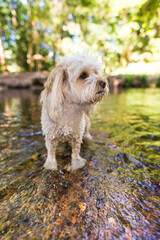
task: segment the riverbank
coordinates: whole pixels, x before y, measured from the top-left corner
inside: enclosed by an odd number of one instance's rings
[[[46,81],[49,74],[48,72],[29,72],[29,73],[9,74],[0,74],[0,89],[9,88],[31,88],[35,89],[39,88],[43,88],[44,82]],[[160,76],[156,75],[120,75],[114,76],[109,75],[107,78],[109,82],[110,87],[134,88],[159,87],[160,87]]]
[[[45,81],[46,81],[49,74],[50,73],[44,72],[29,72],[27,73],[9,74],[0,74],[0,89],[9,88],[42,88]]]

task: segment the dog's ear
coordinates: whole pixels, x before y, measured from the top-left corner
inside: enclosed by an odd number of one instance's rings
[[[63,88],[64,81],[66,80],[66,74],[64,69],[60,67],[57,67],[51,72],[47,80],[44,85],[45,88],[44,89],[41,94],[40,101],[43,104],[47,111],[49,117],[53,122],[57,122],[57,119],[61,110],[61,106],[63,101],[64,101]]]

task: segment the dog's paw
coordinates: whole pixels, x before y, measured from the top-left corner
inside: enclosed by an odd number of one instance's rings
[[[89,132],[88,134],[84,134],[84,137],[83,138],[87,140],[92,140],[93,138]]]
[[[73,170],[80,169],[84,167],[87,161],[85,161],[87,160],[79,156],[78,160],[76,160],[72,161],[72,168]]]
[[[72,171],[73,169],[72,170],[72,165],[70,164],[68,164],[63,168],[67,171]]]
[[[53,162],[49,161],[46,161],[44,165],[44,168],[47,170],[57,170],[58,168],[57,169],[57,164]]]
[[[84,167],[87,161],[85,161],[87,160],[79,156],[79,158],[75,160],[72,160],[72,163],[67,165],[66,165],[65,169],[68,171],[72,171],[80,169]]]

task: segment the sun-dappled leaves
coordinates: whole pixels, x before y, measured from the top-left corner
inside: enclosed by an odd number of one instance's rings
[[[15,72],[17,71],[50,70],[55,64],[59,60],[60,56],[68,53],[88,50],[98,54],[103,60],[104,71],[105,69],[107,74],[119,68],[125,68],[129,63],[142,62],[160,61],[159,43],[160,27],[160,5],[158,0],[151,1],[151,0],[134,1],[130,0],[126,1],[122,0],[115,1],[95,0],[72,0],[60,1],[44,0],[40,1],[36,0],[18,1],[2,0],[0,10],[0,46],[1,50],[0,61],[1,64],[0,71],[8,71]]]

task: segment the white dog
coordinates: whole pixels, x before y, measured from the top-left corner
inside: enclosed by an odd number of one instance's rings
[[[69,170],[75,170],[81,168],[86,164],[86,160],[79,155],[81,143],[83,137],[92,138],[89,132],[90,124],[90,113],[96,103],[102,99],[102,97],[108,94],[108,85],[106,85],[105,79],[101,75],[101,70],[100,66],[96,61],[85,56],[78,55],[74,56],[66,56],[59,62],[54,70],[50,74],[44,86],[45,87],[41,94],[42,112],[41,121],[43,134],[45,135],[45,142],[48,154],[44,167],[47,169],[57,170],[57,165],[55,152],[58,142],[66,140],[70,142],[72,147],[72,157],[71,164],[66,168]]]

